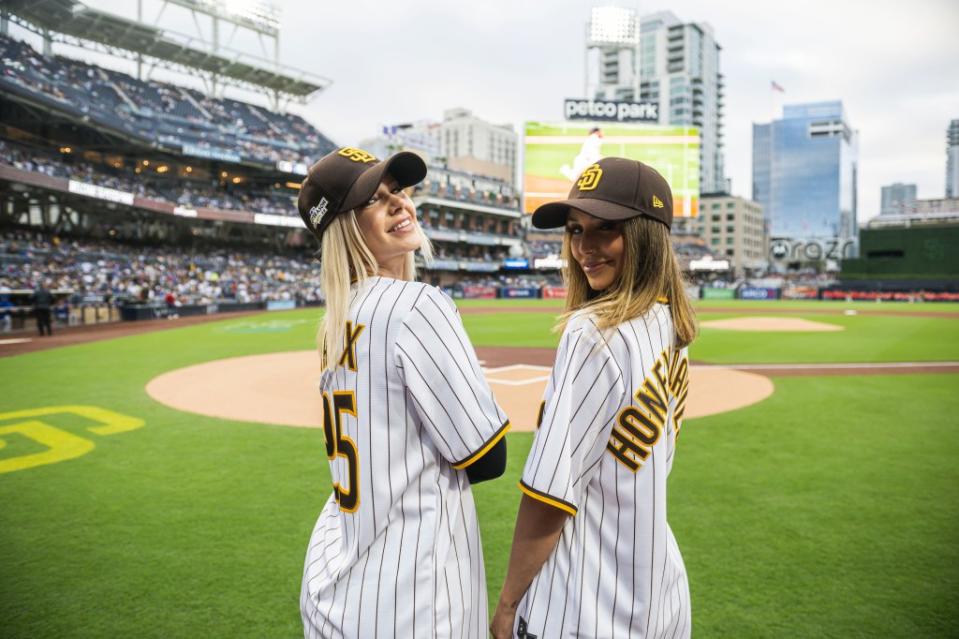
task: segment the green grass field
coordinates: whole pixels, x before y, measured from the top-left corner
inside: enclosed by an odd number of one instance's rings
[[[950,305],[936,312],[944,317],[896,317],[861,314],[843,315],[842,310],[876,310],[876,304],[862,303],[772,302],[702,301],[696,305],[724,312],[700,312],[698,318],[703,321],[749,315],[750,310],[778,308],[790,311],[789,316],[842,326],[846,330],[826,333],[742,332],[721,330],[705,327],[690,351],[693,359],[716,364],[777,363],[959,361],[959,322],[944,314],[959,311],[959,305]],[[531,346],[556,348],[559,335],[551,332],[556,317],[550,313],[527,313],[510,315],[510,322],[504,322],[498,314],[476,314],[464,313],[464,322],[476,346],[495,346],[513,343]],[[526,300],[484,301],[460,301],[463,310],[495,304],[512,307],[561,309],[561,302]],[[936,305],[886,305],[879,309],[916,310],[939,309]],[[836,314],[801,313],[820,309],[836,309]]]
[[[113,434],[95,434],[83,418],[65,413],[36,419],[96,445],[87,454],[66,461],[0,474],[0,625],[2,637],[301,637],[298,609],[299,582],[309,533],[330,488],[321,431],[227,421],[178,412],[152,401],[142,389],[148,380],[165,371],[222,357],[312,348],[317,311],[299,311],[244,318],[0,359],[0,414],[48,406],[91,405],[143,420],[143,427]],[[959,626],[959,443],[955,415],[959,413],[959,374],[922,374],[895,376],[774,378],[776,394],[761,403],[731,413],[686,421],[670,484],[670,521],[683,552],[691,582],[696,637],[955,637]],[[705,330],[692,352],[695,359],[714,362],[894,361],[959,359],[956,321],[948,318],[809,315],[808,319],[843,323],[847,330],[800,339],[796,334],[770,334],[741,341],[739,334]],[[491,601],[502,582],[519,494],[514,487],[533,437],[518,432],[509,436],[510,460],[506,477],[476,487]],[[476,345],[556,346],[549,313],[463,315]],[[0,415],[0,465],[45,448],[23,432],[23,419]]]

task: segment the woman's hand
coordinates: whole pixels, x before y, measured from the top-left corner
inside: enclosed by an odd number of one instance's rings
[[[490,624],[490,634],[495,639],[511,639],[513,636],[513,629],[516,612],[515,604],[512,608],[501,600],[498,604],[492,620]]]
[[[570,517],[569,513],[531,498],[524,493],[520,501],[507,574],[490,627],[490,632],[495,639],[511,639],[513,635],[513,628],[518,606],[533,579],[554,549],[561,535],[563,527]]]

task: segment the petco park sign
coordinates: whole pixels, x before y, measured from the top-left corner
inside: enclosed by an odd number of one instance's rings
[[[653,102],[638,102],[603,100],[575,99],[564,99],[564,112],[566,120],[583,120],[629,122],[653,122],[658,121],[658,104]]]

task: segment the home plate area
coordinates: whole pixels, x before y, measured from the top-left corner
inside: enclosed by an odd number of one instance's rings
[[[774,384],[770,379],[762,375],[723,367],[691,365],[690,370],[690,393],[687,403],[685,418],[700,417],[738,409],[763,400],[774,392]],[[539,407],[551,371],[551,367],[523,364],[514,364],[500,367],[483,368],[489,384],[499,404],[510,418],[513,431],[535,431]]]

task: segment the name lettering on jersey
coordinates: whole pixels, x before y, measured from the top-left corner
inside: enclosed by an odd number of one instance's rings
[[[607,450],[630,471],[637,472],[651,453],[652,449],[667,428],[666,420],[670,401],[675,397],[676,403],[673,415],[673,430],[678,435],[688,389],[688,359],[677,350],[671,352],[663,351],[654,363],[650,376],[645,379],[634,395],[637,404],[626,407],[619,414],[607,445]]]
[[[338,366],[346,365],[348,369],[354,372],[357,372],[356,342],[361,333],[365,329],[365,325],[359,324],[354,328],[351,321],[347,321],[345,335],[345,348],[338,362]]]
[[[685,409],[685,405],[688,392],[688,381],[689,375],[688,362],[688,358],[683,356],[681,351],[675,350],[671,354],[669,366],[669,385],[670,393],[678,400],[675,408],[673,421],[677,437],[680,429]]]

